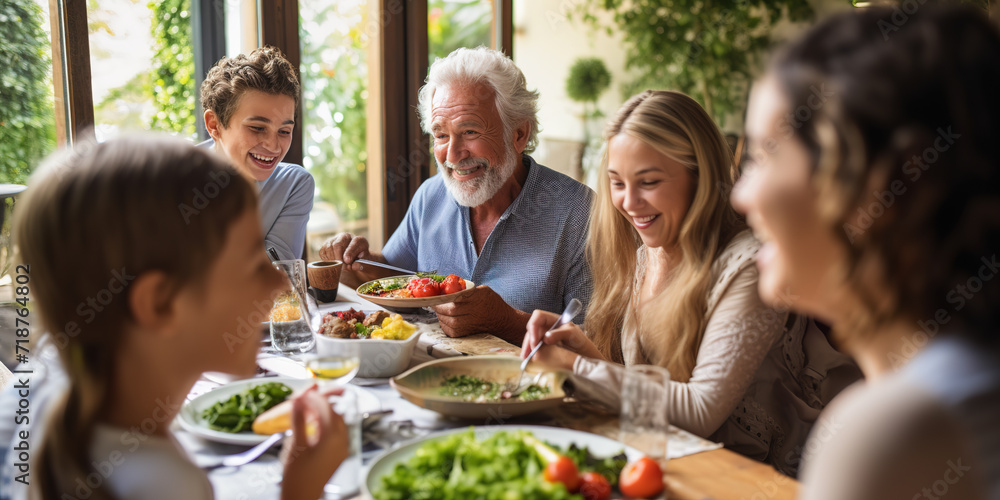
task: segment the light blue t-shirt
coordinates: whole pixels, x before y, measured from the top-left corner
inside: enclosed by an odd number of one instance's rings
[[[258,181],[262,227],[265,234],[265,247],[274,247],[282,260],[302,258],[305,242],[308,219],[313,205],[315,182],[311,175],[301,166],[288,163],[279,163],[266,181]]]
[[[522,158],[529,173],[521,191],[500,218],[484,245],[481,254],[477,256],[472,233],[469,208],[460,205],[447,190],[441,173],[424,182],[418,189],[400,225],[384,247],[383,254],[390,264],[417,271],[437,271],[442,274],[456,274],[479,285],[488,285],[512,307],[527,312],[537,309],[560,313],[572,298],[578,298],[585,306],[576,321],[582,321],[593,289],[592,276],[584,255],[589,211],[593,196],[592,190],[567,176],[536,163],[529,155]]]
[[[899,376],[921,389],[934,395],[965,429],[968,436],[974,436],[973,448],[978,456],[978,462],[985,468],[981,475],[987,482],[988,498],[1000,499],[1000,348],[976,345],[972,340],[956,335],[935,339],[900,372]]]
[[[313,204],[315,183],[310,173],[299,165],[288,163],[279,163],[269,177],[263,181],[257,181],[262,228],[265,235],[265,248],[273,246],[282,260],[302,258],[305,243],[307,224]],[[198,144],[198,147],[214,149],[214,140],[209,140]]]

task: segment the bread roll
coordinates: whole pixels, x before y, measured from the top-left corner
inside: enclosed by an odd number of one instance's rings
[[[289,399],[273,407],[259,415],[252,424],[252,430],[254,433],[268,435],[289,430],[292,425],[292,402],[290,397]]]

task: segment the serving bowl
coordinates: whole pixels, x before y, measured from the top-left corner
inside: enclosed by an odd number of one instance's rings
[[[334,355],[341,352],[342,343],[353,343],[358,346],[360,366],[356,376],[366,378],[387,378],[397,375],[406,370],[410,363],[414,347],[417,343],[421,334],[428,330],[427,325],[416,323],[417,330],[406,339],[402,340],[372,339],[350,339],[332,337],[318,332],[322,315],[313,318],[313,334],[316,340],[316,350],[318,355]]]
[[[512,356],[494,355],[467,356],[434,360],[421,364],[400,375],[390,379],[390,385],[406,399],[418,406],[449,416],[467,419],[490,419],[498,416],[515,417],[559,406],[567,396],[562,385],[568,375],[564,372],[541,370],[538,365],[529,364],[524,377],[533,377],[538,373],[542,373],[538,384],[549,388],[549,393],[540,399],[524,401],[513,399],[494,401],[475,402],[441,394],[441,383],[450,376],[465,375],[495,382],[503,383],[520,375],[520,359]]]

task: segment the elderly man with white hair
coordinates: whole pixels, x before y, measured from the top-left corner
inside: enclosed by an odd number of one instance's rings
[[[408,269],[458,275],[477,284],[475,291],[434,309],[445,333],[453,337],[488,332],[520,345],[532,309],[561,312],[573,297],[588,305],[593,283],[584,254],[588,213],[593,193],[589,188],[568,177],[539,164],[529,156],[538,142],[537,92],[528,90],[523,73],[501,52],[481,47],[474,49],[462,48],[434,62],[419,95],[419,114],[424,132],[431,134],[439,173],[420,186],[401,224],[387,242],[381,254],[371,251],[365,238],[342,232],[325,242],[320,251],[321,258],[345,261],[345,283],[354,284],[377,277],[370,266],[362,267],[355,259],[372,259]]]

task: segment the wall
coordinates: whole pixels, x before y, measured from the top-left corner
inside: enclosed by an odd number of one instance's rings
[[[513,59],[525,74],[529,88],[537,89],[541,93],[539,114],[541,146],[534,156],[539,162],[561,171],[567,171],[569,164],[567,141],[578,142],[584,139],[581,119],[582,105],[566,97],[565,84],[570,66],[580,57],[596,57],[602,59],[612,74],[611,88],[602,95],[597,107],[606,115],[612,115],[623,102],[621,87],[623,80],[625,55],[622,49],[622,37],[618,34],[610,36],[603,32],[596,33],[579,20],[569,21],[566,14],[574,10],[580,0],[514,0],[514,22]]]
[[[567,20],[567,14],[575,11],[584,0],[514,0],[514,24],[513,59],[525,74],[529,88],[537,89],[541,93],[539,118],[541,126],[541,144],[534,156],[539,162],[569,174],[571,159],[567,157],[573,143],[582,141],[581,105],[566,97],[565,82],[571,65],[580,57],[598,57],[604,61],[612,75],[611,88],[602,95],[597,107],[607,116],[612,116],[624,101],[620,84],[630,79],[624,67],[625,53],[621,33],[609,35],[605,31],[596,32],[579,20],[578,14],[573,21]],[[851,8],[849,0],[811,0],[819,19],[835,12]],[[782,20],[773,27],[773,36],[777,41],[793,38],[809,27]],[[741,130],[741,117],[733,117],[723,125],[726,130]],[[604,24],[610,21],[610,15],[601,11],[599,17]],[[599,129],[591,132],[599,134]]]

